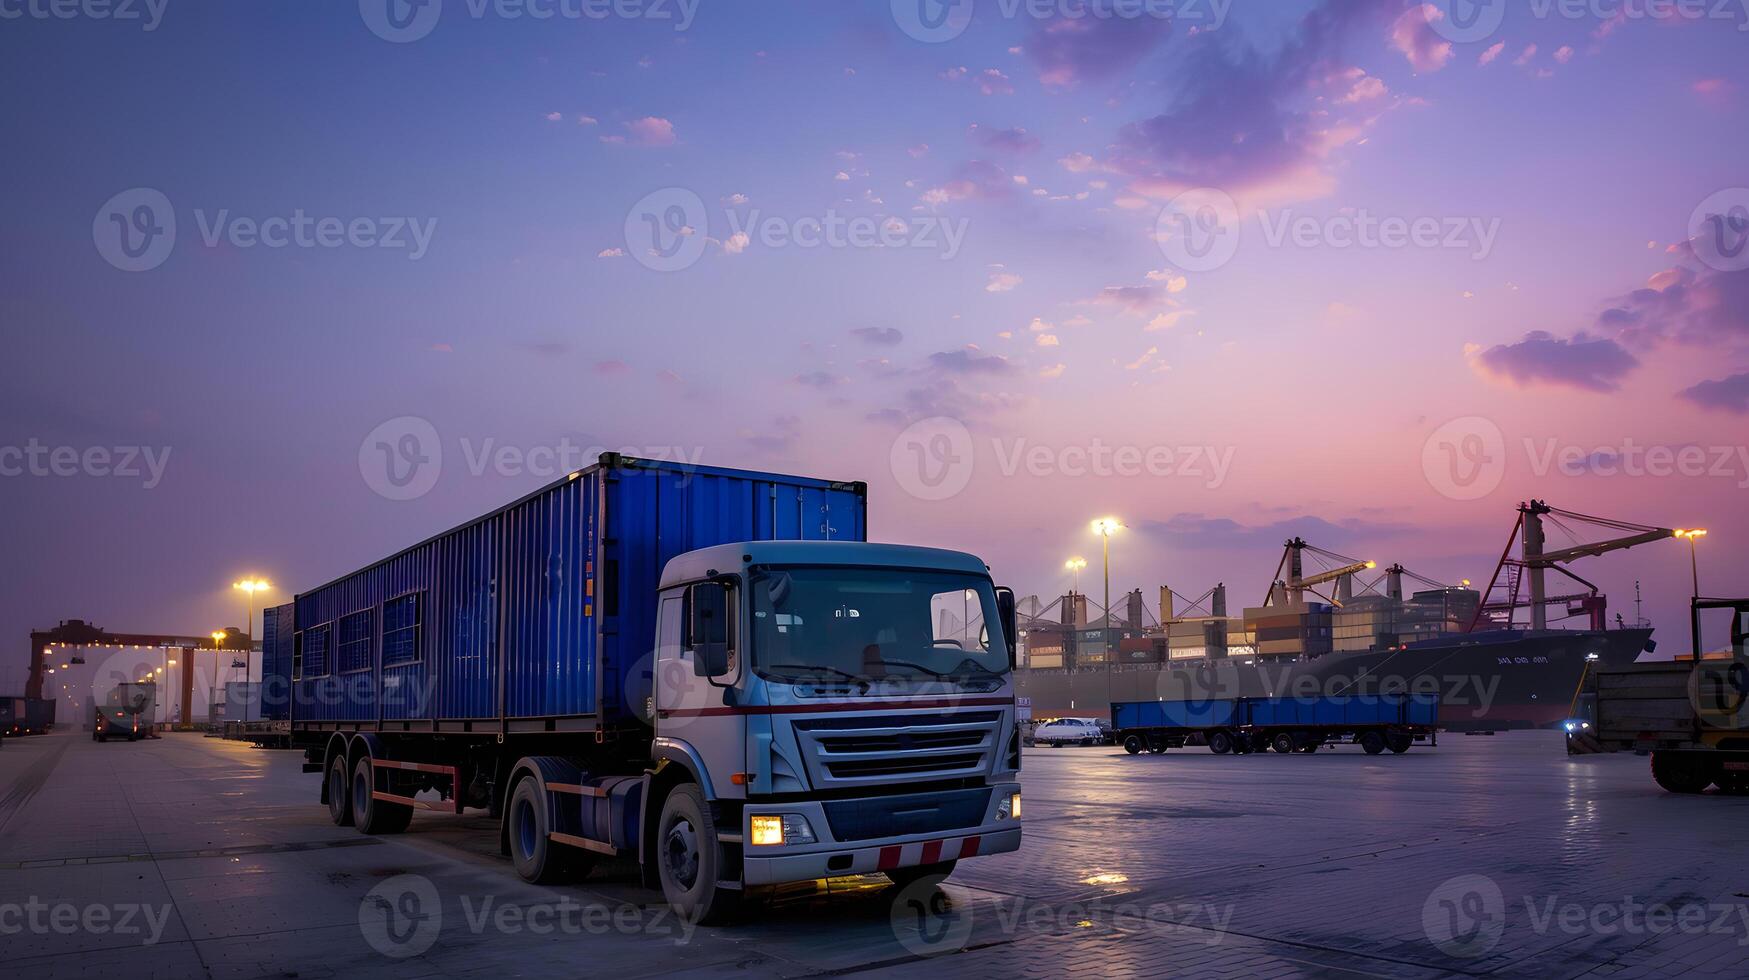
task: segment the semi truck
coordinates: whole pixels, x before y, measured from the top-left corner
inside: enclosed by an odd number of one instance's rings
[[[90,710],[93,741],[103,742],[115,737],[132,741],[144,738],[158,738],[155,720],[157,705],[157,688],[154,682],[123,682],[112,688],[102,700],[92,696]]]
[[[51,698],[16,697],[0,699],[0,731],[7,735],[16,736],[48,733],[52,730],[56,715],[56,701]]]
[[[1133,756],[1145,750],[1156,754],[1187,745],[1202,744],[1217,754],[1316,752],[1320,747],[1345,741],[1360,745],[1367,754],[1404,753],[1418,740],[1437,746],[1438,696],[1431,694],[1367,694],[1296,697],[1272,697],[1112,702],[1111,709],[1117,743]]]
[[[1596,679],[1594,738],[1602,751],[1633,751],[1649,755],[1652,780],[1669,793],[1697,794],[1712,786],[1731,794],[1749,792],[1749,599],[1698,599],[1693,600],[1694,656],[1689,660],[1632,664],[1598,671]],[[1731,613],[1730,650],[1709,657],[1700,650],[1700,612],[1721,609]],[[1581,734],[1569,729],[1569,743]]]
[[[1013,591],[995,586],[986,564],[964,552],[867,542],[867,485],[606,455],[593,465],[492,513],[304,593],[273,611],[266,630],[263,716],[286,723],[334,823],[374,835],[405,831],[415,810],[483,809],[498,819],[500,848],[524,879],[542,884],[581,874],[603,856],[630,857],[679,913],[704,924],[729,919],[749,892],[780,883],[881,872],[900,884],[945,878],[959,860],[1017,850],[1021,841],[1020,752],[1012,683],[1016,636]]]

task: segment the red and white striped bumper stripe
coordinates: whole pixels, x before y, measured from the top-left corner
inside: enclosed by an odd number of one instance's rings
[[[882,871],[908,866],[933,864],[943,861],[974,857],[979,853],[981,837],[975,835],[961,838],[951,838],[881,847],[877,869]]]

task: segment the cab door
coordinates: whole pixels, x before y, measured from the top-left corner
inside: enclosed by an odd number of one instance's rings
[[[744,790],[730,782],[730,775],[745,771],[745,715],[737,712],[732,694],[741,670],[738,661],[723,676],[703,677],[695,669],[701,655],[688,627],[694,590],[701,586],[688,586],[668,590],[659,597],[656,637],[656,668],[654,674],[655,727],[657,736],[685,743],[707,768],[712,787],[718,796],[744,796]]]

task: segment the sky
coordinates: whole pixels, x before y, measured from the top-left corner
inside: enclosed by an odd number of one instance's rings
[[[21,686],[29,630],[78,617],[118,631],[205,632],[243,619],[234,579],[267,577],[280,600],[518,497],[606,450],[869,482],[873,537],[973,551],[1023,594],[1066,591],[1065,558],[1089,558],[1081,586],[1099,596],[1099,515],[1126,522],[1111,546],[1112,591],[1231,587],[1234,608],[1260,603],[1287,536],[1448,582],[1488,579],[1523,499],[1651,526],[1709,528],[1696,551],[1703,593],[1744,593],[1749,479],[1749,15],[1742,4],[1292,2],[929,0],[851,3],[537,0],[66,4],[0,3],[5,226],[0,543],[11,567],[0,605],[1,686]],[[1577,566],[1631,620],[1636,580],[1663,641],[1685,648],[1691,555],[1671,540]]]

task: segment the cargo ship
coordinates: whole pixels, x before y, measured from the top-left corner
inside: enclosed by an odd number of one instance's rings
[[[1024,625],[1025,668],[1017,674],[1017,695],[1031,699],[1033,718],[1104,715],[1113,700],[1302,696],[1383,692],[1438,693],[1443,724],[1460,730],[1556,726],[1569,716],[1576,690],[1590,670],[1629,664],[1655,648],[1650,624],[1608,621],[1606,597],[1565,566],[1578,559],[1681,535],[1672,529],[1587,517],[1534,500],[1521,504],[1509,543],[1486,589],[1441,584],[1395,564],[1385,569],[1290,538],[1264,604],[1228,616],[1225,585],[1218,585],[1180,607],[1178,595],[1162,585],[1156,623],[1147,625],[1141,591],[1128,592],[1123,608],[1088,620],[1086,596],[1072,592],[1043,608],[1035,601]],[[1557,550],[1546,547],[1543,522],[1589,523],[1629,533]],[[1580,592],[1549,594],[1550,570],[1581,584]],[[1550,628],[1551,606],[1563,616],[1585,620],[1582,628]],[[1328,566],[1308,574],[1308,557]],[[1426,587],[1405,595],[1405,579]]]

